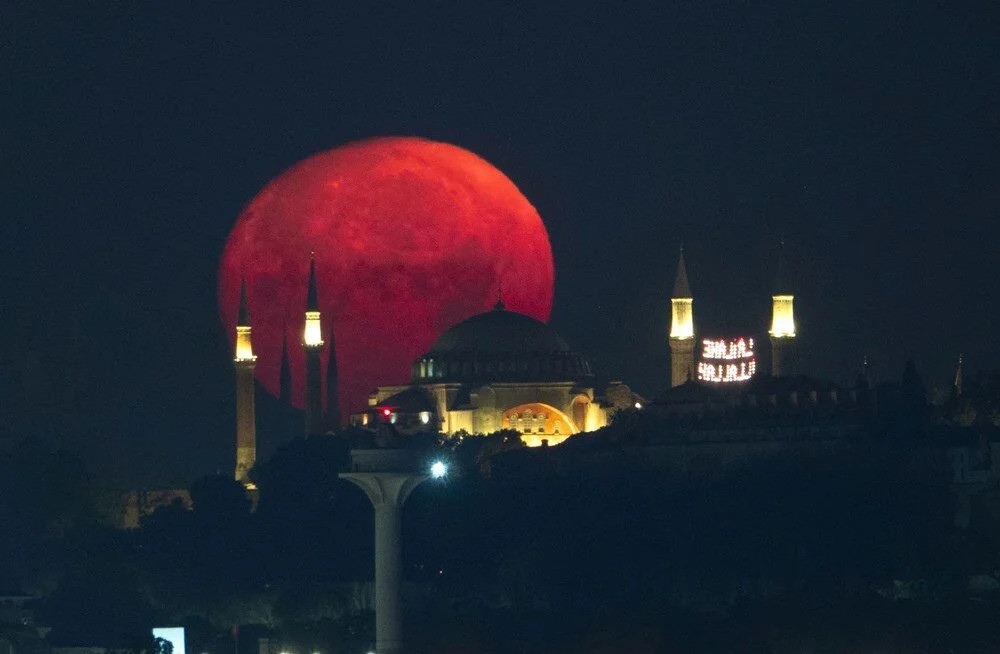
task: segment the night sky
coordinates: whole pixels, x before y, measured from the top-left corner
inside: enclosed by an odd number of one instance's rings
[[[906,358],[913,356],[929,387],[946,385],[960,351],[970,370],[1000,367],[995,341],[1000,317],[997,253],[1000,240],[1000,11],[996,3],[652,3],[641,9],[586,7],[516,9],[471,2],[428,8],[411,3],[363,3],[257,9],[190,2],[133,3],[101,8],[18,3],[3,10],[5,93],[2,316],[5,422],[12,430],[50,432],[81,450],[113,483],[178,483],[232,465],[233,395],[231,356],[215,307],[216,269],[224,240],[242,208],[269,179],[311,154],[358,138],[410,134],[450,142],[475,152],[503,170],[538,209],[550,234],[557,272],[552,324],[606,376],[651,397],[667,385],[669,299],[680,243],[684,244],[700,330],[718,335],[765,331],[778,242],[784,236],[795,285],[803,369],[847,384],[866,353],[878,379],[898,378]],[[29,389],[51,390],[41,409]]]

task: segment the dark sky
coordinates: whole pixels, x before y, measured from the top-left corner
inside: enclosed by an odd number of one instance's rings
[[[119,480],[187,477],[231,465],[233,391],[230,355],[215,309],[216,264],[225,238],[241,208],[268,180],[303,157],[348,141],[377,135],[416,135],[455,143],[482,156],[505,172],[539,210],[552,238],[557,278],[552,323],[605,374],[653,396],[670,377],[666,332],[677,248],[684,241],[699,326],[716,334],[764,331],[778,240],[784,234],[795,277],[803,365],[815,374],[846,383],[865,353],[881,378],[897,377],[907,357],[914,357],[929,386],[944,384],[960,351],[971,369],[1000,367],[996,346],[1000,316],[997,252],[1000,239],[1000,11],[995,3],[795,2],[766,3],[651,3],[639,9],[574,4],[520,9],[468,2],[416,8],[417,3],[329,3],[306,9],[279,4],[264,10],[197,2],[20,4],[4,7],[4,212],[3,352],[8,400],[32,384],[52,391],[44,412],[74,405],[70,431]],[[9,425],[36,405],[4,400]]]

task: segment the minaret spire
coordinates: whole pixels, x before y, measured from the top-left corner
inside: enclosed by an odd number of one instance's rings
[[[772,348],[772,376],[787,376],[794,373],[793,367],[790,363],[796,332],[796,326],[794,318],[794,297],[787,274],[784,250],[784,238],[782,237],[779,251],[777,271],[775,278],[772,299],[772,322],[769,332]]]
[[[320,358],[324,343],[323,339],[316,280],[314,255],[310,254],[310,268],[306,302],[302,345],[305,352],[306,365],[305,432],[306,436],[322,433],[323,424],[321,363]]]
[[[330,329],[326,381],[326,425],[329,430],[338,430],[341,426],[341,415],[339,401],[339,379],[335,343],[335,337],[333,323]]]
[[[774,280],[773,291],[775,295],[792,295],[790,280],[787,275],[787,265],[785,253],[785,241],[782,235],[780,242],[777,265],[777,271]]]
[[[315,262],[314,253],[310,252],[310,267],[307,294],[306,306],[305,311],[319,311],[318,294],[317,289],[315,269]]]
[[[247,298],[245,279],[241,279],[241,285],[240,298],[238,314],[237,324],[241,326],[251,326]]]
[[[684,256],[683,246],[681,246],[673,291],[671,299],[671,310],[672,316],[669,336],[671,353],[671,386],[679,386],[694,377],[694,348],[693,297],[690,289]]]
[[[287,344],[287,330],[283,325],[282,336],[282,348],[279,377],[279,399],[282,404],[286,406],[290,405],[292,401],[292,383],[290,359]]]
[[[675,298],[691,298],[692,296],[690,289],[684,256],[684,250],[682,244],[680,251],[677,272],[672,297]]]
[[[237,319],[234,363],[236,378],[236,436],[235,479],[249,485],[248,473],[255,463],[256,448],[254,370],[257,357],[253,354],[252,347],[250,314],[248,305],[245,281],[241,281],[241,293]]]

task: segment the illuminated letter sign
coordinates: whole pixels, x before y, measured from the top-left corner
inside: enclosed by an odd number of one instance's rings
[[[756,362],[754,350],[754,339],[741,337],[733,339],[704,339],[702,343],[703,347],[700,361],[698,365],[698,380],[713,383],[724,383],[743,382],[749,380],[754,374],[756,370]]]

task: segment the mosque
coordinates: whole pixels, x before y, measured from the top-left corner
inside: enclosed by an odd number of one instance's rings
[[[369,397],[369,410],[352,417],[353,424],[367,425],[378,419],[388,420],[401,430],[434,429],[446,434],[463,430],[470,433],[489,433],[506,428],[521,432],[527,446],[556,445],[577,432],[592,431],[606,425],[616,409],[641,405],[642,399],[619,381],[599,385],[588,361],[573,349],[551,326],[524,315],[507,310],[500,299],[492,310],[469,318],[445,331],[431,349],[412,364],[412,377],[410,385],[380,387]]]
[[[446,435],[458,432],[489,433],[503,429],[517,430],[528,447],[557,445],[574,434],[593,431],[607,425],[616,411],[628,408],[642,409],[646,401],[621,381],[599,382],[587,359],[571,347],[550,325],[507,309],[500,298],[493,309],[461,321],[443,333],[429,350],[412,363],[410,384],[378,387],[369,397],[368,409],[349,417],[350,425],[366,427],[388,422],[400,433],[434,430]],[[662,406],[718,395],[720,390],[741,388],[758,375],[756,343],[754,337],[696,338],[693,301],[682,249],[671,299],[671,388],[656,402]],[[336,409],[337,376],[332,346],[329,357],[326,396],[330,412],[324,416],[320,356],[324,345],[314,265],[311,261],[301,343],[306,355],[305,434],[317,436],[342,425]],[[252,351],[250,315],[244,287],[241,291],[235,347],[237,421],[235,479],[246,482],[255,461],[257,444],[254,401],[254,368],[256,357]],[[772,318],[769,332],[772,378],[791,375],[795,333],[794,297],[782,275],[781,262],[772,300]],[[283,377],[287,369],[287,360],[282,361]]]

